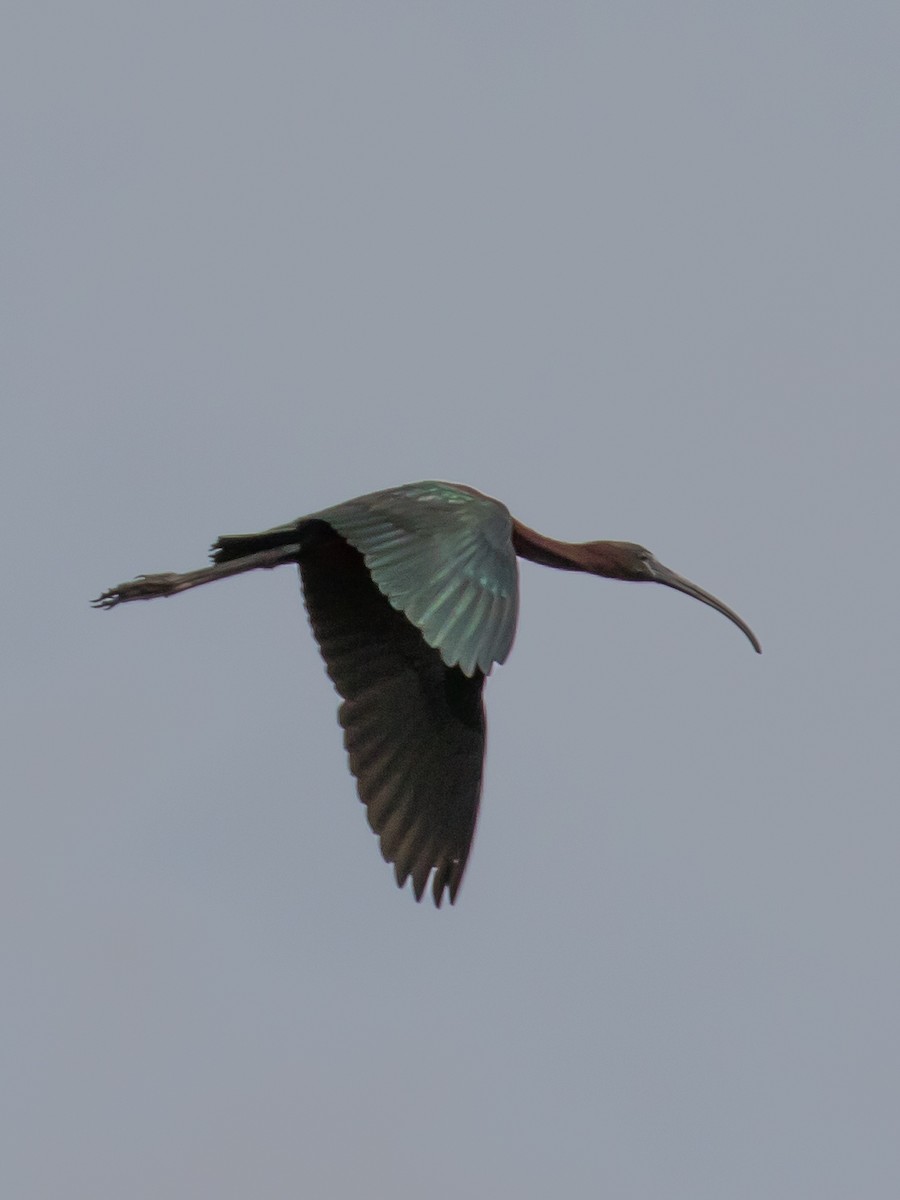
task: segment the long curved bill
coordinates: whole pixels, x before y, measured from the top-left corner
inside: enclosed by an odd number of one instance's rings
[[[735,624],[746,636],[757,653],[761,653],[761,646],[756,636],[745,622],[732,610],[721,601],[695,584],[654,560],[653,564],[654,580],[659,583],[684,593],[715,609]]]

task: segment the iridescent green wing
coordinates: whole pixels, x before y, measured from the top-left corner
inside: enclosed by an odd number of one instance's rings
[[[307,613],[330,676],[343,700],[339,713],[350,765],[372,829],[379,835],[383,857],[394,865],[399,886],[411,877],[416,898],[420,900],[430,881],[435,903],[439,906],[445,893],[453,903],[464,873],[477,818],[485,743],[485,719],[481,700],[484,677],[480,671],[467,678],[458,667],[448,667],[401,612],[395,609],[375,584],[360,555],[332,530],[327,538],[317,539],[299,561]]]
[[[446,666],[458,666],[470,678],[478,668],[487,675],[494,662],[505,662],[514,638],[518,603],[517,559],[511,543],[511,519],[508,510],[497,501],[459,485],[428,481],[370,494],[315,514],[360,552],[375,583],[388,600],[418,628],[429,645],[438,650]]]

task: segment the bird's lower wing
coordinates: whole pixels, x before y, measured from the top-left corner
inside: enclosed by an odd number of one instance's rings
[[[427,645],[418,629],[388,601],[374,584],[360,554],[336,535],[321,541],[299,562],[307,611],[330,676],[343,700],[339,714],[350,764],[372,828],[378,835],[385,860],[394,863],[398,885],[411,876],[417,900],[423,895],[431,875],[434,900],[440,906],[445,890],[453,903],[464,872],[477,818],[485,743],[485,721],[481,695],[485,676],[478,670],[470,679],[457,667],[446,667],[439,653]]]

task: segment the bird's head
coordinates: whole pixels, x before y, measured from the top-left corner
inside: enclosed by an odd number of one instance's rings
[[[646,581],[659,583],[684,593],[712,607],[729,619],[744,633],[757,653],[761,653],[761,646],[750,628],[734,611],[708,592],[663,565],[644,547],[631,542],[609,541],[581,543],[582,569],[590,573],[628,581]]]

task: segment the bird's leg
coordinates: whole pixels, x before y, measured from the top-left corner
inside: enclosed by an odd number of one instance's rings
[[[298,562],[301,551],[300,543],[268,549],[223,563],[214,564],[191,572],[144,575],[107,590],[91,603],[96,607],[109,609],[123,602],[171,595],[224,578],[260,568],[270,569],[282,565]]]

